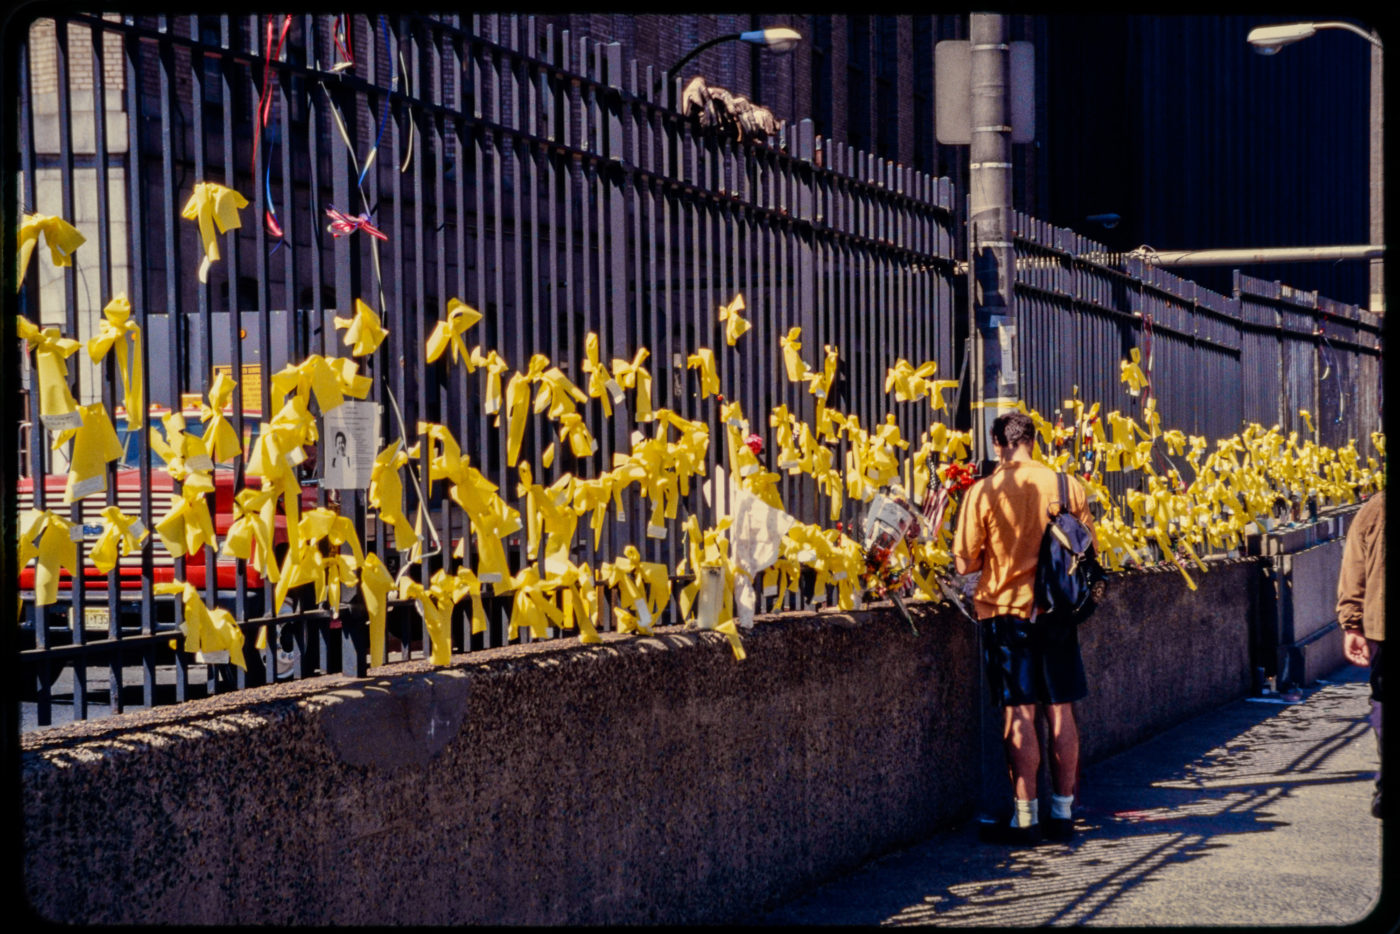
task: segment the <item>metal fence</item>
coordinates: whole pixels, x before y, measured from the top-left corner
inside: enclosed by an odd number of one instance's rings
[[[309,355],[348,356],[333,320],[361,298],[381,315],[389,337],[360,367],[371,379],[380,443],[418,441],[420,422],[446,425],[472,463],[513,501],[518,477],[507,464],[505,426],[486,410],[484,371],[425,357],[423,343],[453,297],[483,314],[466,338],[523,372],[538,353],[582,387],[587,335],[596,332],[601,361],[647,359],[653,405],[709,425],[712,462],[727,465],[720,400],[702,397],[688,354],[713,348],[724,402],[738,401],[754,432],[770,437],[769,412],[780,404],[811,424],[815,397],[785,377],[780,338],[800,326],[803,359],[819,371],[829,344],[841,361],[827,403],[872,431],[893,411],[904,438],[916,442],[935,417],[927,404],[894,404],[884,385],[895,360],[937,361],[939,379],[958,375],[967,298],[959,272],[951,184],[819,139],[805,120],[767,141],[725,139],[659,103],[659,71],[622,60],[620,47],[537,27],[531,18],[380,16],[75,16],[38,23],[21,49],[21,209],[72,218],[88,237],[73,266],[55,270],[36,258],[18,294],[19,313],[86,339],[109,298],[124,290],[145,337],[145,401],[179,412],[221,367],[242,380],[229,421],[247,439],[276,411],[271,375]],[[1219,296],[1030,218],[1017,218],[1017,312],[1026,403],[1049,414],[1071,395],[1127,410],[1118,363],[1136,346],[1150,363],[1163,424],[1216,438],[1234,433],[1245,418],[1293,426],[1304,389],[1327,438],[1360,437],[1379,425],[1379,409],[1338,388],[1379,377],[1378,326],[1364,314],[1243,278],[1236,297]],[[302,590],[276,608],[270,581],[248,587],[246,563],[203,553],[172,559],[153,536],[127,561],[135,574],[80,575],[57,606],[24,605],[21,668],[41,726],[52,720],[55,697],[71,695],[74,716],[162,703],[279,678],[366,670],[364,611],[351,589],[336,606]],[[61,509],[79,523],[118,503],[151,529],[166,507],[161,466],[143,433],[132,435],[129,468],[108,467],[106,493],[63,507],[57,485],[35,483],[20,505]],[[171,651],[185,610],[153,589],[161,578],[196,581],[206,603],[231,608],[255,650],[244,669]],[[544,417],[530,420],[520,453],[537,482],[607,470],[633,443],[632,401],[609,419],[593,398],[579,408],[599,444],[594,455],[543,461],[558,429]],[[630,495],[597,544],[584,521],[570,554],[596,567],[636,544],[642,557],[675,569],[686,543],[675,521],[657,539],[645,531],[647,504]],[[180,207],[201,180],[244,192],[249,203],[204,283],[196,277],[202,243]],[[330,453],[325,438],[301,470],[307,495],[351,518],[362,543],[397,571],[401,556],[362,492],[319,486]],[[425,584],[432,570],[474,564],[470,523],[437,483],[423,502],[443,549],[408,572]],[[509,597],[486,595],[487,632],[473,634],[460,606],[451,628],[454,651],[508,642]],[[29,393],[26,472],[34,478],[66,472]],[[121,405],[122,378],[110,356],[99,367],[75,366],[79,401]],[[814,480],[782,476],[783,504],[801,521],[835,526]],[[390,614],[391,660],[423,656],[427,639],[411,604]],[[223,472],[215,520],[225,535],[231,492],[248,486],[245,461],[235,458]],[[752,330],[729,347],[717,310],[742,293]],[[716,514],[693,486],[681,509],[709,527]],[[372,224],[340,236],[326,226],[330,208]],[[505,540],[513,572],[526,560],[524,532]],[[405,513],[415,515],[421,487],[405,481]],[[786,598],[793,609],[825,596],[809,591]],[[430,475],[426,444],[411,473]],[[835,521],[850,522],[859,506],[845,501]],[[833,446],[833,464],[845,465],[847,440]]]

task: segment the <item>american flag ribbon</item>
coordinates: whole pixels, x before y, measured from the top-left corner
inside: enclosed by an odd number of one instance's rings
[[[336,237],[352,234],[358,230],[362,230],[368,234],[384,241],[388,241],[388,236],[373,225],[368,214],[363,213],[355,217],[349,216],[331,207],[326,210],[326,215],[333,220],[326,228]]]

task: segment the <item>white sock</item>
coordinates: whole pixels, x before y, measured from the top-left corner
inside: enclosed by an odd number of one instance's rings
[[[1014,798],[1015,812],[1012,819],[1011,826],[1021,828],[1033,826],[1038,823],[1038,799],[1023,800]]]
[[[1063,796],[1052,793],[1051,804],[1051,817],[1057,819],[1070,819],[1072,816],[1072,807],[1074,796],[1072,795]]]

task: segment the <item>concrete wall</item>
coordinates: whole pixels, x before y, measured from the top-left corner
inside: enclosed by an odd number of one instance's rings
[[[663,627],[654,638],[607,636],[602,647],[552,641],[459,656],[444,670],[418,662],[387,666],[364,680],[328,677],[26,734],[22,741],[25,889],[32,906],[47,919],[78,923],[466,924],[718,923],[776,903],[879,854],[972,815],[978,794],[976,641],[971,623],[945,607],[915,613],[919,635],[889,610],[768,617],[745,637],[748,660],[736,662],[722,636]],[[1107,601],[1081,631],[1092,696],[1079,705],[1086,759],[1097,759],[1249,689],[1249,618],[1261,575],[1260,558],[1217,564],[1190,592],[1175,571],[1116,575]]]

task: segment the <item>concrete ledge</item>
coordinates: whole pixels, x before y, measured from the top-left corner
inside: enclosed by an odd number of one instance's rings
[[[25,893],[41,917],[66,923],[285,924],[494,924],[716,923],[751,913],[971,814],[978,796],[976,631],[947,607],[915,607],[918,636],[891,610],[767,617],[745,639],[749,659],[736,663],[723,636],[665,627],[650,639],[609,634],[601,647],[560,640],[458,656],[443,670],[418,662],[388,666],[359,681],[335,676],[51,729],[22,737]],[[1104,606],[1081,630],[1092,695],[1079,706],[1086,760],[1099,758],[1248,689],[1248,614],[1261,570],[1257,559],[1217,564],[1190,592],[1175,571],[1117,575]]]

